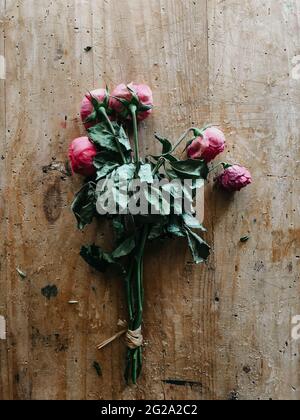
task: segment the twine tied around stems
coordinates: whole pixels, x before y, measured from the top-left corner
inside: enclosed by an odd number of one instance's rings
[[[142,327],[140,326],[137,330],[133,331],[132,331],[128,329],[128,325],[126,321],[121,321],[121,319],[118,323],[119,328],[120,327],[124,327],[124,329],[109,339],[106,340],[96,347],[99,351],[120,337],[126,334],[125,341],[126,344],[129,349],[134,350],[142,346],[143,344]]]

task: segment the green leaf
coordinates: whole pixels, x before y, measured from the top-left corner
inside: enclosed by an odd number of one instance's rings
[[[141,182],[144,183],[153,184],[154,178],[153,180],[152,170],[152,166],[149,164],[143,164],[145,165],[141,165],[138,176],[139,176]]]
[[[99,167],[104,164],[108,162],[112,162],[117,163],[120,165],[122,164],[122,159],[120,158],[120,154],[112,151],[106,150],[102,150],[102,151],[98,153],[94,160],[94,164],[96,164],[95,167],[98,163]]]
[[[96,212],[96,206],[95,189],[92,183],[88,183],[77,193],[73,202],[72,206],[72,210],[76,217],[78,224],[78,229],[83,230],[87,225],[91,224]]]
[[[151,210],[155,210],[156,213],[159,213],[160,209],[160,197],[161,195],[159,189],[157,189],[153,187],[150,192],[147,187],[143,189],[142,192],[144,195],[150,206]]]
[[[119,267],[125,274],[125,269],[117,260],[130,254],[134,249],[136,245],[134,237],[125,240],[113,253],[109,253],[105,252],[99,247],[95,245],[87,246],[83,246],[80,253],[81,257],[93,268],[100,272],[105,272],[110,265]]]
[[[117,241],[118,242],[124,237],[125,231],[125,226],[122,221],[121,216],[117,216],[119,217],[115,217],[112,222],[113,227]]]
[[[156,187],[153,185],[150,190],[144,189],[143,190],[145,197],[148,202],[153,210],[157,213],[162,216],[166,216],[170,214],[171,206],[168,200],[165,199],[159,187]]]
[[[165,232],[165,231],[162,225],[160,223],[153,226],[152,227],[149,234],[148,239],[150,241],[152,241],[160,238],[164,236]]]
[[[161,160],[159,159],[163,158],[168,161],[175,162],[179,162],[177,161],[181,160],[176,157],[170,154],[165,154],[167,155],[152,156],[154,155],[150,156],[156,161]]]
[[[167,233],[166,228],[168,224],[169,217],[165,216],[161,217],[162,216],[157,216],[156,220],[153,219],[153,223],[149,233],[148,240],[152,241],[160,238],[164,238],[165,237]]]
[[[105,123],[102,123],[88,129],[89,136],[92,141],[101,148],[118,153],[118,149],[115,136],[110,132]]]
[[[94,163],[94,164],[97,169],[97,180],[99,180],[106,177],[119,167],[119,164],[114,162],[107,162],[101,166],[101,164],[98,159],[98,161],[96,161],[97,157],[96,156]]]
[[[189,160],[174,162],[170,161],[170,164],[172,168],[180,178],[187,179],[195,179],[200,178],[207,179],[209,172],[209,170],[207,164],[204,160],[199,160],[187,159]]]
[[[182,216],[185,225],[191,229],[199,229],[203,231],[204,232],[206,232],[206,230],[203,226],[193,215],[188,213],[184,213]]]
[[[115,126],[117,133],[118,131],[118,136],[119,142],[123,145],[126,150],[126,151],[130,152],[132,150],[130,142],[128,137],[123,127],[124,126]]]
[[[205,262],[208,258],[210,254],[210,248],[208,244],[201,238],[196,234],[193,232],[188,228],[185,228],[189,244],[189,246],[195,262],[197,264]]]
[[[131,148],[129,140],[122,126],[120,126],[116,123],[113,123],[114,128],[117,135],[112,134],[112,133],[105,122],[103,122],[93,127],[88,129],[89,137],[92,141],[102,149],[103,149],[117,153],[119,153],[119,151],[117,142],[117,138],[124,152],[130,152]]]
[[[170,162],[178,162],[181,160],[177,158],[177,157],[170,154],[167,154],[163,156],[164,158],[165,159],[169,161]]]
[[[119,259],[128,255],[135,249],[136,245],[135,238],[133,237],[131,237],[127,239],[112,253],[112,258],[115,259]]]
[[[96,360],[93,364],[93,368],[94,368],[99,378],[100,377],[102,376],[102,369],[100,365]]]
[[[81,257],[93,268],[102,273],[106,271],[109,265],[114,264],[115,264],[115,262],[108,253],[103,252],[103,250],[99,247],[95,245],[90,245],[92,246],[83,246],[80,253]]]
[[[162,136],[156,135],[155,136],[155,137],[162,145],[163,146],[162,155],[170,154],[172,152],[173,146],[171,142],[165,138],[160,137]]]
[[[167,168],[166,169],[166,174],[170,181],[177,179],[178,179],[178,175],[177,174],[174,170]]]
[[[162,185],[162,194],[167,193],[171,200],[170,202],[171,206],[176,214],[180,214],[182,213],[183,203],[183,195],[184,191],[183,182],[182,184],[180,180],[178,180],[179,182],[170,183],[166,183]]]
[[[98,199],[98,203],[105,204],[109,197],[110,201],[112,205],[117,205],[120,207],[118,209],[120,212],[127,209],[128,203],[128,191],[129,185],[135,176],[136,170],[135,164],[130,164],[119,165],[111,172],[107,174],[105,178],[103,178],[103,184],[98,183],[97,194]]]
[[[183,229],[179,227],[180,226],[174,224],[170,224],[167,229],[168,233],[176,237],[185,237],[186,235],[184,233]]]
[[[179,216],[171,216],[169,220],[169,224],[167,227],[167,232],[173,236],[178,237],[186,237],[186,233],[182,225],[182,221]]]
[[[133,179],[134,179],[136,171],[136,167],[135,164],[131,163],[132,164],[125,164],[119,167],[116,172],[114,176],[116,182],[128,181],[129,182]]]

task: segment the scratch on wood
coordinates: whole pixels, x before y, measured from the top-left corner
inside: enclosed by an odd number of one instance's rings
[[[163,383],[170,385],[181,386],[200,387],[202,388],[202,383],[194,381],[182,380],[173,379],[169,379],[167,380],[163,380]]]

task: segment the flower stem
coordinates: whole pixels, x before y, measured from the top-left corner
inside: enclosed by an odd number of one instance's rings
[[[218,164],[209,171],[209,173],[213,172],[221,166],[223,166],[224,169],[226,169],[232,166],[233,165],[223,162],[221,162]]]
[[[115,129],[111,121],[108,116],[105,108],[100,106],[99,111],[104,118],[110,129],[114,137],[115,137],[119,153],[120,153],[123,163],[126,164],[127,162],[127,161],[123,152],[122,147],[117,136]]]
[[[156,175],[163,164],[164,163],[164,159],[162,158],[160,158],[155,167],[153,170],[152,175],[154,176]]]
[[[174,153],[176,150],[185,139],[191,131],[194,131],[195,129],[194,127],[190,127],[190,128],[183,133],[183,134],[178,140],[175,144],[171,152],[172,153]]]
[[[131,281],[134,268],[134,259],[131,264],[129,272],[125,279],[126,292],[127,298],[128,308],[130,324],[133,322],[133,303],[132,294]]]
[[[195,128],[194,127],[190,127],[190,128],[183,133],[183,134],[178,140],[173,147],[170,153],[171,154],[173,154],[180,145],[183,142],[190,132],[195,130]],[[164,157],[161,157],[158,161],[152,173],[153,176],[155,176],[163,164],[164,162]]]
[[[138,168],[139,164],[140,155],[139,148],[138,129],[137,122],[137,109],[136,105],[131,105],[130,108],[131,113],[133,121],[134,136],[135,152],[135,162]]]
[[[133,324],[133,329],[136,330],[140,328],[142,324],[143,318],[143,304],[144,300],[143,279],[143,264],[144,252],[146,244],[147,239],[149,234],[149,227],[147,224],[143,229],[140,236],[140,240],[138,253],[135,258],[135,267],[136,271],[135,276],[136,284],[135,284],[137,308],[136,306],[136,317]],[[132,380],[133,384],[136,384],[137,380],[141,373],[142,369],[142,348],[140,347],[132,351]]]
[[[136,329],[140,327],[142,322],[143,310],[143,264],[144,252],[149,233],[149,227],[147,224],[143,229],[142,233],[141,234],[141,242],[139,246],[139,251],[137,257],[137,287],[138,305],[138,309],[139,309],[136,321],[134,326]]]

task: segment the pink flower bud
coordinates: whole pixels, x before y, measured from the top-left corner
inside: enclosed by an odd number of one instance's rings
[[[81,110],[80,112],[82,121],[84,124],[86,129],[90,128],[97,124],[97,121],[85,123],[85,122],[90,115],[94,112],[94,108],[92,104],[90,99],[91,97],[89,93],[83,98],[81,105]],[[106,90],[104,89],[98,89],[91,92],[90,92],[92,96],[98,100],[101,103],[105,101],[107,94]]]
[[[125,100],[127,102],[128,106],[132,103],[137,105],[138,110],[137,117],[139,121],[145,120],[152,112],[152,108],[147,110],[143,110],[143,106],[148,106],[153,107],[153,95],[151,90],[149,86],[142,84],[136,84],[132,83],[128,85],[128,88],[125,84],[121,84],[116,87],[111,96],[110,102],[110,106],[115,112],[121,116],[126,119],[131,119],[130,111],[117,99]],[[138,99],[138,103],[135,102],[134,96],[130,89],[134,91]]]
[[[216,128],[212,127],[205,130],[203,134],[203,137],[199,137],[193,141],[193,143],[189,146],[188,150],[188,154],[189,158],[194,159],[204,159],[208,163],[215,159],[220,153],[224,152],[225,148],[225,137],[222,131]]]
[[[232,192],[239,191],[248,185],[252,183],[252,177],[250,171],[245,168],[239,165],[233,165],[225,170],[216,180],[225,190]]]
[[[96,170],[93,164],[94,157],[96,156],[98,152],[95,145],[90,141],[88,137],[81,137],[74,140],[70,146],[69,151],[69,156],[72,172],[85,176],[91,176],[95,174]]]

